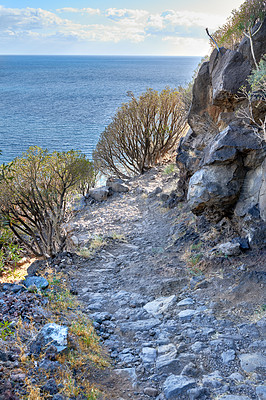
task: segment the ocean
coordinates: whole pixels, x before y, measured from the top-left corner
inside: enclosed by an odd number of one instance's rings
[[[185,85],[190,81],[194,71],[200,61],[200,57],[186,57],[84,56],[0,56],[0,149],[2,153],[0,157],[0,164],[9,162],[27,150],[29,146],[36,145],[49,150],[66,151],[71,149],[80,150],[91,159],[92,153],[96,145],[100,134],[109,123],[117,108],[123,103],[129,101],[127,92],[132,91],[137,97],[149,87],[160,91],[167,86],[174,88],[180,85]]]

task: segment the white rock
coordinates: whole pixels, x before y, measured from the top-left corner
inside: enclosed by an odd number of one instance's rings
[[[141,357],[144,364],[151,364],[155,362],[156,356],[156,349],[149,347],[144,347],[142,350]]]
[[[241,252],[240,248],[240,244],[239,243],[235,243],[227,242],[222,244],[217,247],[218,251],[222,252],[224,255],[229,256],[236,256],[240,254]]]
[[[164,313],[174,302],[176,298],[175,294],[171,296],[167,297],[162,297],[155,299],[155,300],[148,303],[143,307],[145,310],[155,316],[157,316]]]

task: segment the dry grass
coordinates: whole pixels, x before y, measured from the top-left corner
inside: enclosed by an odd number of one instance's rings
[[[95,332],[91,322],[80,310],[80,306],[76,299],[69,293],[67,279],[62,275],[56,275],[52,272],[49,279],[50,285],[47,295],[48,300],[47,311],[49,317],[46,322],[56,322],[60,324],[68,326],[68,348],[61,353],[57,354],[55,360],[59,362],[61,366],[57,371],[52,373],[47,370],[42,370],[36,368],[45,357],[45,350],[38,356],[29,355],[28,348],[29,344],[39,331],[40,327],[37,327],[33,319],[28,323],[20,319],[16,324],[15,334],[5,343],[11,348],[17,348],[19,353],[19,368],[26,376],[21,388],[20,398],[24,400],[50,400],[52,396],[42,390],[48,379],[54,378],[59,388],[59,392],[72,398],[80,396],[89,400],[95,400],[99,397],[100,392],[90,381],[90,374],[94,375],[95,371],[105,368],[110,366],[108,357],[105,351],[101,347],[98,336]],[[11,371],[6,369],[6,379],[10,378]]]

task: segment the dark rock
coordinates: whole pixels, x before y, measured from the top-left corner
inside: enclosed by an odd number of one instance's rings
[[[188,397],[189,395],[189,400],[209,400],[210,398],[210,393],[208,389],[204,387],[199,387],[201,388],[196,388],[190,389],[187,391]]]
[[[197,215],[204,212],[211,216],[213,213],[213,216],[217,215],[220,219],[229,212],[227,211],[234,206],[239,196],[245,172],[240,162],[229,165],[217,165],[207,166],[196,172],[191,178],[189,182],[188,197],[188,201],[192,211]]]
[[[213,120],[211,116],[217,115],[217,107],[212,105],[212,93],[211,78],[209,70],[209,63],[205,61],[202,65],[195,80],[193,87],[193,97],[191,107],[188,116],[188,122],[193,131],[198,134],[210,131],[218,133],[214,126]],[[205,145],[196,147],[203,149],[206,144]]]
[[[53,395],[57,393],[58,391],[58,389],[55,379],[51,378],[52,379],[48,379],[46,383],[43,385],[42,390],[50,394],[51,395]]]
[[[212,95],[212,101],[214,105],[222,107],[224,109],[230,109],[236,101],[235,96],[241,86],[245,85],[246,79],[250,74],[251,70],[251,65],[249,61],[244,59],[243,55],[239,52],[232,50],[227,50],[224,54],[220,53],[219,54],[217,62],[212,71],[212,76],[211,74],[213,92]]]
[[[21,285],[9,283],[5,283],[3,286],[3,290],[5,291],[14,292],[12,293],[17,293],[21,291],[23,291],[26,289]]]
[[[144,394],[149,396],[150,397],[156,397],[158,394],[158,390],[156,388],[148,387],[146,388],[145,388],[143,392],[144,392]]]
[[[27,269],[28,276],[33,276],[37,275],[38,272],[42,270],[45,264],[46,263],[42,260],[37,260],[33,262]]]
[[[170,375],[165,381],[163,386],[164,390],[164,394],[167,400],[170,399],[174,399],[179,398],[176,396],[183,394],[189,389],[195,386],[196,386],[196,382],[194,379],[184,376]]]
[[[232,243],[238,243],[240,247],[240,249],[244,250],[248,250],[250,248],[248,238],[245,238],[237,237],[231,240]]]

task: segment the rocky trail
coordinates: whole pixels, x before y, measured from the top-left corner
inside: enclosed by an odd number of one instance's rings
[[[104,400],[143,400],[147,399],[166,400],[266,400],[265,374],[266,366],[265,314],[266,250],[261,248],[249,248],[227,217],[216,223],[209,223],[205,217],[195,217],[189,210],[187,203],[178,201],[177,183],[179,178],[176,167],[163,165],[126,182],[104,201],[83,200],[73,204],[77,210],[66,228],[69,233],[69,251],[59,254],[54,258],[33,262],[27,270],[26,280],[0,284],[0,319],[9,323],[0,325],[0,400],[36,399],[73,400],[93,399],[84,385],[85,381],[102,391]],[[111,368],[99,369],[94,362],[88,362],[88,356],[79,345],[87,333],[89,324],[83,331],[82,319],[90,319],[111,362]],[[63,369],[68,375],[68,380],[59,374]],[[76,352],[75,358],[71,358],[73,348]],[[55,331],[59,341],[54,339]]]
[[[165,175],[162,167],[151,171],[142,177],[129,182],[129,193],[116,193],[106,201],[87,206],[77,214],[71,226],[73,240],[85,255],[86,247],[95,250],[94,256],[65,259],[60,263],[68,262],[72,288],[84,306],[84,310],[94,322],[94,326],[108,350],[116,373],[123,382],[105,389],[108,400],[145,399],[218,399],[231,400],[266,399],[265,372],[266,363],[265,348],[265,312],[263,304],[265,291],[265,253],[243,253],[236,257],[218,255],[210,257],[209,250],[215,243],[208,230],[208,226],[196,226],[194,216],[180,205],[174,208],[165,208],[163,203],[175,183],[175,174]],[[220,224],[218,241],[227,242],[226,231]]]

